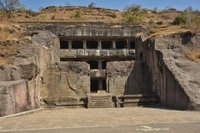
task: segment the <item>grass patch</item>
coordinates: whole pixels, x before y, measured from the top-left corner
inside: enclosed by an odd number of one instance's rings
[[[186,57],[195,62],[199,63],[200,65],[200,48],[196,49],[192,49],[186,53]]]

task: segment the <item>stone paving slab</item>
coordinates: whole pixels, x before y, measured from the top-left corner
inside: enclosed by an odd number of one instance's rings
[[[45,110],[31,114],[22,116],[7,118],[0,118],[0,132],[9,131],[17,131],[47,129],[73,128],[79,127],[87,127],[118,126],[125,126],[132,125],[164,123],[189,123],[200,122],[200,112],[182,111],[172,110],[153,108],[144,108],[136,107],[134,108],[106,108],[96,109],[98,108],[90,109],[57,109]]]

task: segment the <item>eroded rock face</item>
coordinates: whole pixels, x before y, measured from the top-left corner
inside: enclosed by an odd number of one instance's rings
[[[11,114],[18,113],[24,111],[31,110],[29,109],[37,108],[38,106],[36,102],[38,102],[33,98],[32,100],[31,96],[35,96],[31,93],[32,91],[28,86],[26,80],[17,80],[15,81],[6,81],[8,82],[2,81],[0,83],[0,116],[10,115]]]
[[[122,26],[116,27],[109,25],[110,26],[105,26],[105,23],[101,24],[96,23],[88,23],[86,24],[88,25],[84,26],[80,23],[76,25],[75,23],[41,23],[36,25],[35,23],[30,23],[26,24],[22,24],[22,26],[26,27],[27,32],[31,32],[35,30],[46,30],[50,31],[54,34],[61,37],[84,37],[120,37],[125,36],[129,37],[132,36],[136,36],[136,34],[142,33],[146,32],[146,28],[143,27],[138,25],[132,26]]]
[[[41,92],[41,96],[45,102],[49,105],[66,104],[71,100],[68,99],[71,99],[72,103],[74,102],[78,104],[83,96],[84,98],[86,94],[90,93],[90,69],[89,64],[88,64],[84,62],[74,62],[68,61],[70,62],[65,62],[53,64],[50,65],[48,69],[47,80],[47,86],[46,90],[45,87]],[[75,98],[77,100],[72,100]]]
[[[45,87],[46,79],[46,67],[48,63],[59,61],[60,57],[59,52],[59,39],[54,35],[50,32],[46,31],[38,31],[33,34],[32,41],[28,43],[21,46],[18,50],[17,54],[12,57],[14,61],[14,65],[5,66],[1,66],[0,69],[0,83],[0,116],[8,115],[37,108],[40,107],[40,89]]]
[[[151,77],[150,75],[147,67],[146,64],[140,61],[115,61],[113,62],[108,62],[107,65],[106,74],[107,72],[107,83],[109,92],[113,94],[120,95],[141,94],[150,94],[151,92],[150,86],[151,82]]]
[[[152,89],[160,95],[162,105],[169,108],[186,110],[184,109],[200,110],[200,90],[199,92],[200,84],[200,65],[196,63],[191,61],[185,57],[184,52],[188,47],[186,46],[191,46],[200,47],[200,36],[186,33],[186,34],[182,33],[184,34],[178,35],[167,36],[163,38],[158,38],[154,40],[148,40],[143,43],[143,48],[140,52],[144,54],[143,61],[146,61],[150,70],[152,74]]]
[[[8,81],[19,80],[20,79],[21,71],[20,67],[15,66],[11,65],[7,65],[9,66],[0,66],[0,81]]]

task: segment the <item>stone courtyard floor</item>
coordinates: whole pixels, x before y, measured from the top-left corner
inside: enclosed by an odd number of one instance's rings
[[[195,129],[195,131],[198,130],[200,132],[200,112],[186,111],[181,111],[164,109],[154,108],[149,108],[135,107],[133,108],[112,108],[78,109],[68,109],[64,108],[54,109],[48,109],[33,113],[33,114],[7,118],[0,118],[0,132],[27,132],[37,130],[45,130],[56,129],[54,130],[63,129],[88,128],[95,127],[117,127],[141,125],[158,124],[180,124],[189,123],[191,128],[193,122],[196,127],[197,128],[199,127],[199,129]],[[167,127],[163,127],[163,130],[171,130]],[[147,129],[150,127],[142,127]],[[136,129],[139,130],[141,129]]]

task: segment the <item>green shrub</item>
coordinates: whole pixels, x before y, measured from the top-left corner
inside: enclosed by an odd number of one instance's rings
[[[163,21],[159,21],[155,24],[162,25],[163,23]]]
[[[141,8],[141,6],[139,5],[132,5],[130,6],[126,6],[124,9],[124,13],[123,11],[122,16],[124,19],[125,20],[128,22],[132,22],[135,21],[140,22],[145,15],[146,15],[147,11],[146,9]]]
[[[151,25],[155,22],[152,20],[153,19],[149,20],[149,24]]]
[[[174,20],[172,24],[175,25],[186,24],[187,22],[187,17],[183,15],[178,15]]]
[[[82,14],[81,10],[77,10],[75,13],[74,17],[76,18],[80,18],[82,15]]]
[[[105,13],[108,11],[104,8],[102,8],[101,7],[100,12]]]

